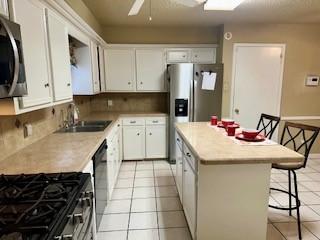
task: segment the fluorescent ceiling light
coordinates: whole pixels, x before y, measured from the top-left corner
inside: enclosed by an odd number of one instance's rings
[[[204,10],[218,10],[231,11],[233,10],[241,4],[245,0],[208,0],[204,5]]]

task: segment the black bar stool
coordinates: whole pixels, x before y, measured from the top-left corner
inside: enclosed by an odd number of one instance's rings
[[[306,167],[307,162],[310,151],[314,142],[319,134],[320,128],[302,124],[287,122],[286,121],[282,135],[280,144],[288,147],[304,155],[304,161],[297,163],[289,163],[273,164],[271,168],[282,170],[288,170],[288,178],[289,182],[288,191],[282,190],[283,189],[269,188],[272,190],[279,191],[288,194],[289,198],[289,207],[284,207],[269,205],[270,207],[281,210],[285,210],[289,211],[289,215],[292,216],[292,210],[297,210],[297,218],[299,238],[301,240],[302,238],[301,232],[300,213],[299,208],[301,204],[298,196],[298,192],[296,170]],[[295,195],[291,191],[291,173],[293,174],[294,179],[294,183]],[[296,202],[296,206],[292,206],[292,198],[294,198]]]
[[[261,131],[258,133],[263,133],[267,138],[271,139],[280,121],[280,117],[270,115],[262,113],[257,127],[256,129]]]

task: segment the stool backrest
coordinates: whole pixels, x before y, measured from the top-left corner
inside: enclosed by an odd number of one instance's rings
[[[261,131],[259,132],[262,133],[268,138],[271,139],[280,121],[280,117],[270,115],[262,113],[257,127],[256,129]]]
[[[316,127],[308,125],[296,123],[289,122],[285,122],[285,124],[282,135],[280,143],[281,144],[290,148],[297,152],[302,154],[305,158],[304,162],[304,166],[305,168],[309,155],[310,151],[319,133],[320,129],[319,127]]]

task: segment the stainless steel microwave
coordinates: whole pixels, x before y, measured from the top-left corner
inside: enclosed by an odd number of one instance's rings
[[[20,25],[10,21],[0,16],[0,98],[16,97],[21,96],[27,95],[27,88],[23,57],[22,46],[21,38]]]

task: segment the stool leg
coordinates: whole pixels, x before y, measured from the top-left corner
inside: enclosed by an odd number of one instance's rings
[[[297,179],[295,171],[292,171],[294,176],[294,182],[295,190],[296,198],[297,214],[298,227],[299,237],[300,240],[302,239],[301,229],[300,216],[300,210],[299,212],[300,205],[300,201],[298,195]]]
[[[291,211],[292,205],[291,190],[291,172],[292,171],[288,170],[288,186],[289,190],[288,188],[289,192],[289,210],[290,208],[289,212],[289,216],[292,216],[292,209]]]

